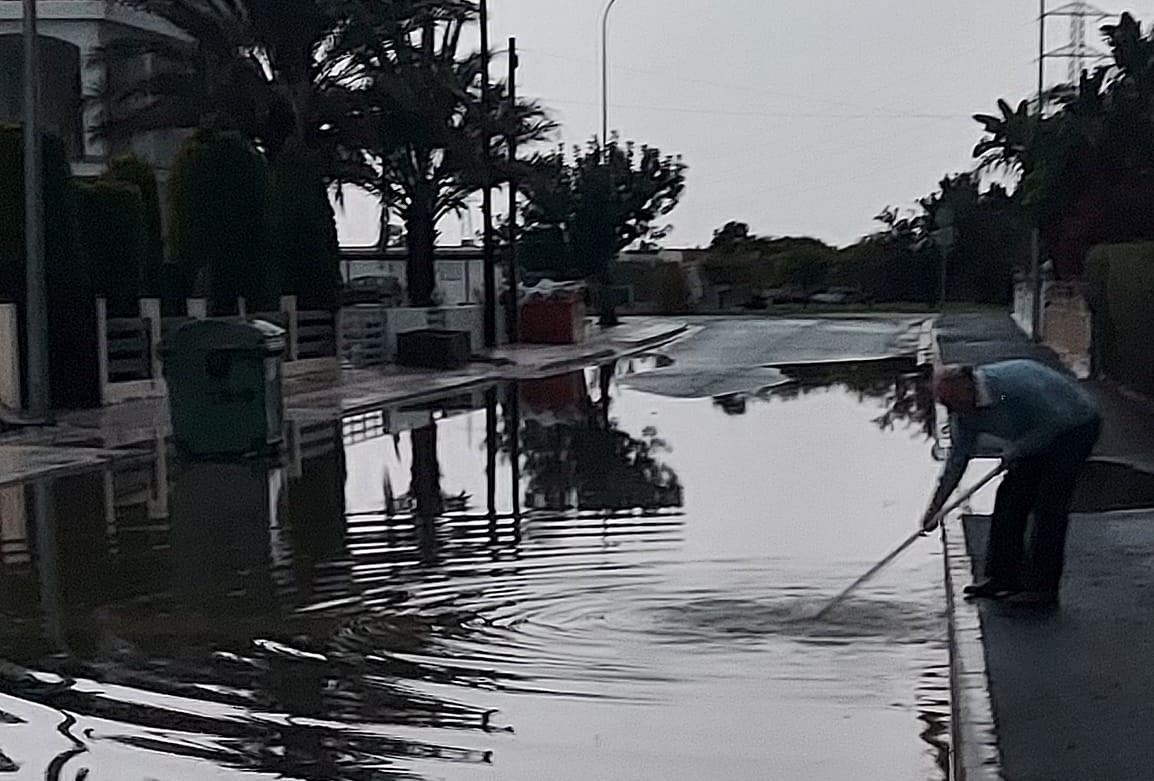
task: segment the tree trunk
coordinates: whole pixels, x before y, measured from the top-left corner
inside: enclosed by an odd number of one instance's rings
[[[597,274],[595,283],[597,295],[599,315],[599,324],[603,327],[611,327],[619,325],[620,321],[617,315],[613,298],[611,273],[607,269]]]
[[[433,217],[418,211],[412,210],[406,213],[405,219],[409,254],[406,267],[407,277],[407,289],[409,305],[415,307],[428,307],[433,305],[433,293],[435,285],[435,245],[436,231]]]
[[[444,511],[441,492],[439,462],[437,456],[437,431],[435,422],[411,432],[412,456],[411,490],[416,506],[416,515],[421,518],[433,518],[438,516]]]

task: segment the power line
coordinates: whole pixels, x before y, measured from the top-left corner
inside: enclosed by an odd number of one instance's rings
[[[861,112],[857,113],[765,111],[740,111],[721,109],[645,105],[641,104],[613,103],[613,107],[618,108],[658,112],[737,117],[757,117],[787,119],[857,119],[861,120],[882,119],[902,119],[948,121],[971,118],[970,114],[951,114],[924,112]],[[543,96],[543,102],[564,105],[598,105],[593,101],[587,101],[558,98]]]
[[[754,87],[737,83],[686,76],[658,70],[619,65],[612,65],[611,70],[655,77],[672,83],[685,84],[692,84],[788,99],[807,103],[859,109],[875,113],[883,117],[897,114],[902,116],[926,112],[911,112],[903,109],[857,101],[850,101],[818,97],[762,87]],[[577,57],[531,48],[522,47],[522,52],[558,60],[588,65],[597,62],[587,58]],[[950,53],[951,58],[956,60],[965,58],[972,54],[989,48],[989,43],[982,43],[964,50]],[[1023,26],[1032,26],[1035,22],[1029,21]],[[877,91],[888,89],[884,87]]]

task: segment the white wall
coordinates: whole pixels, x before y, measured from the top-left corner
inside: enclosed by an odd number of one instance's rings
[[[17,308],[15,304],[0,304],[0,404],[11,409],[18,409],[22,408],[20,364],[20,348],[17,315]]]
[[[456,306],[466,304],[477,304],[483,302],[483,260],[437,259],[436,264],[436,284],[443,298],[442,306]],[[406,263],[402,260],[342,260],[342,275],[345,280],[365,276],[394,277],[407,289]],[[503,274],[503,268],[497,271],[498,285]]]

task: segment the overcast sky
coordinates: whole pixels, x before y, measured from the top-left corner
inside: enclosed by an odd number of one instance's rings
[[[972,167],[971,150],[982,134],[969,115],[993,110],[1000,96],[1015,102],[1031,93],[1036,82],[1037,4],[1036,0],[817,0],[789,3],[760,0],[617,0],[610,20],[610,127],[629,139],[682,155],[689,167],[687,193],[669,221],[675,226],[666,246],[706,245],[715,229],[729,220],[743,220],[761,235],[810,235],[844,245],[875,229],[871,219],[887,205],[906,206],[934,190],[942,175]],[[561,125],[558,140],[574,145],[600,132],[600,0],[490,0],[493,47],[504,50],[508,36],[516,35],[521,52],[520,93],[541,99]],[[352,198],[340,220],[344,243],[368,243],[377,235],[373,203]],[[459,225],[452,218],[441,225],[443,243],[454,243],[480,220],[475,217]],[[1061,47],[1069,39],[1069,20],[1050,19],[1049,49]],[[1154,18],[1154,0],[1141,0],[1106,11],[1130,10],[1146,24]],[[1065,80],[1067,61],[1048,62],[1047,81]],[[1098,24],[1090,21],[1088,39],[1099,46]],[[494,60],[494,77],[506,73],[506,60]]]

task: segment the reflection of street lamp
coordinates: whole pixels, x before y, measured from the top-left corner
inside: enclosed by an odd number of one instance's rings
[[[609,0],[603,13],[602,22],[602,133],[601,142],[603,147],[607,142],[608,138],[608,64],[607,43],[609,14],[617,0]]]

